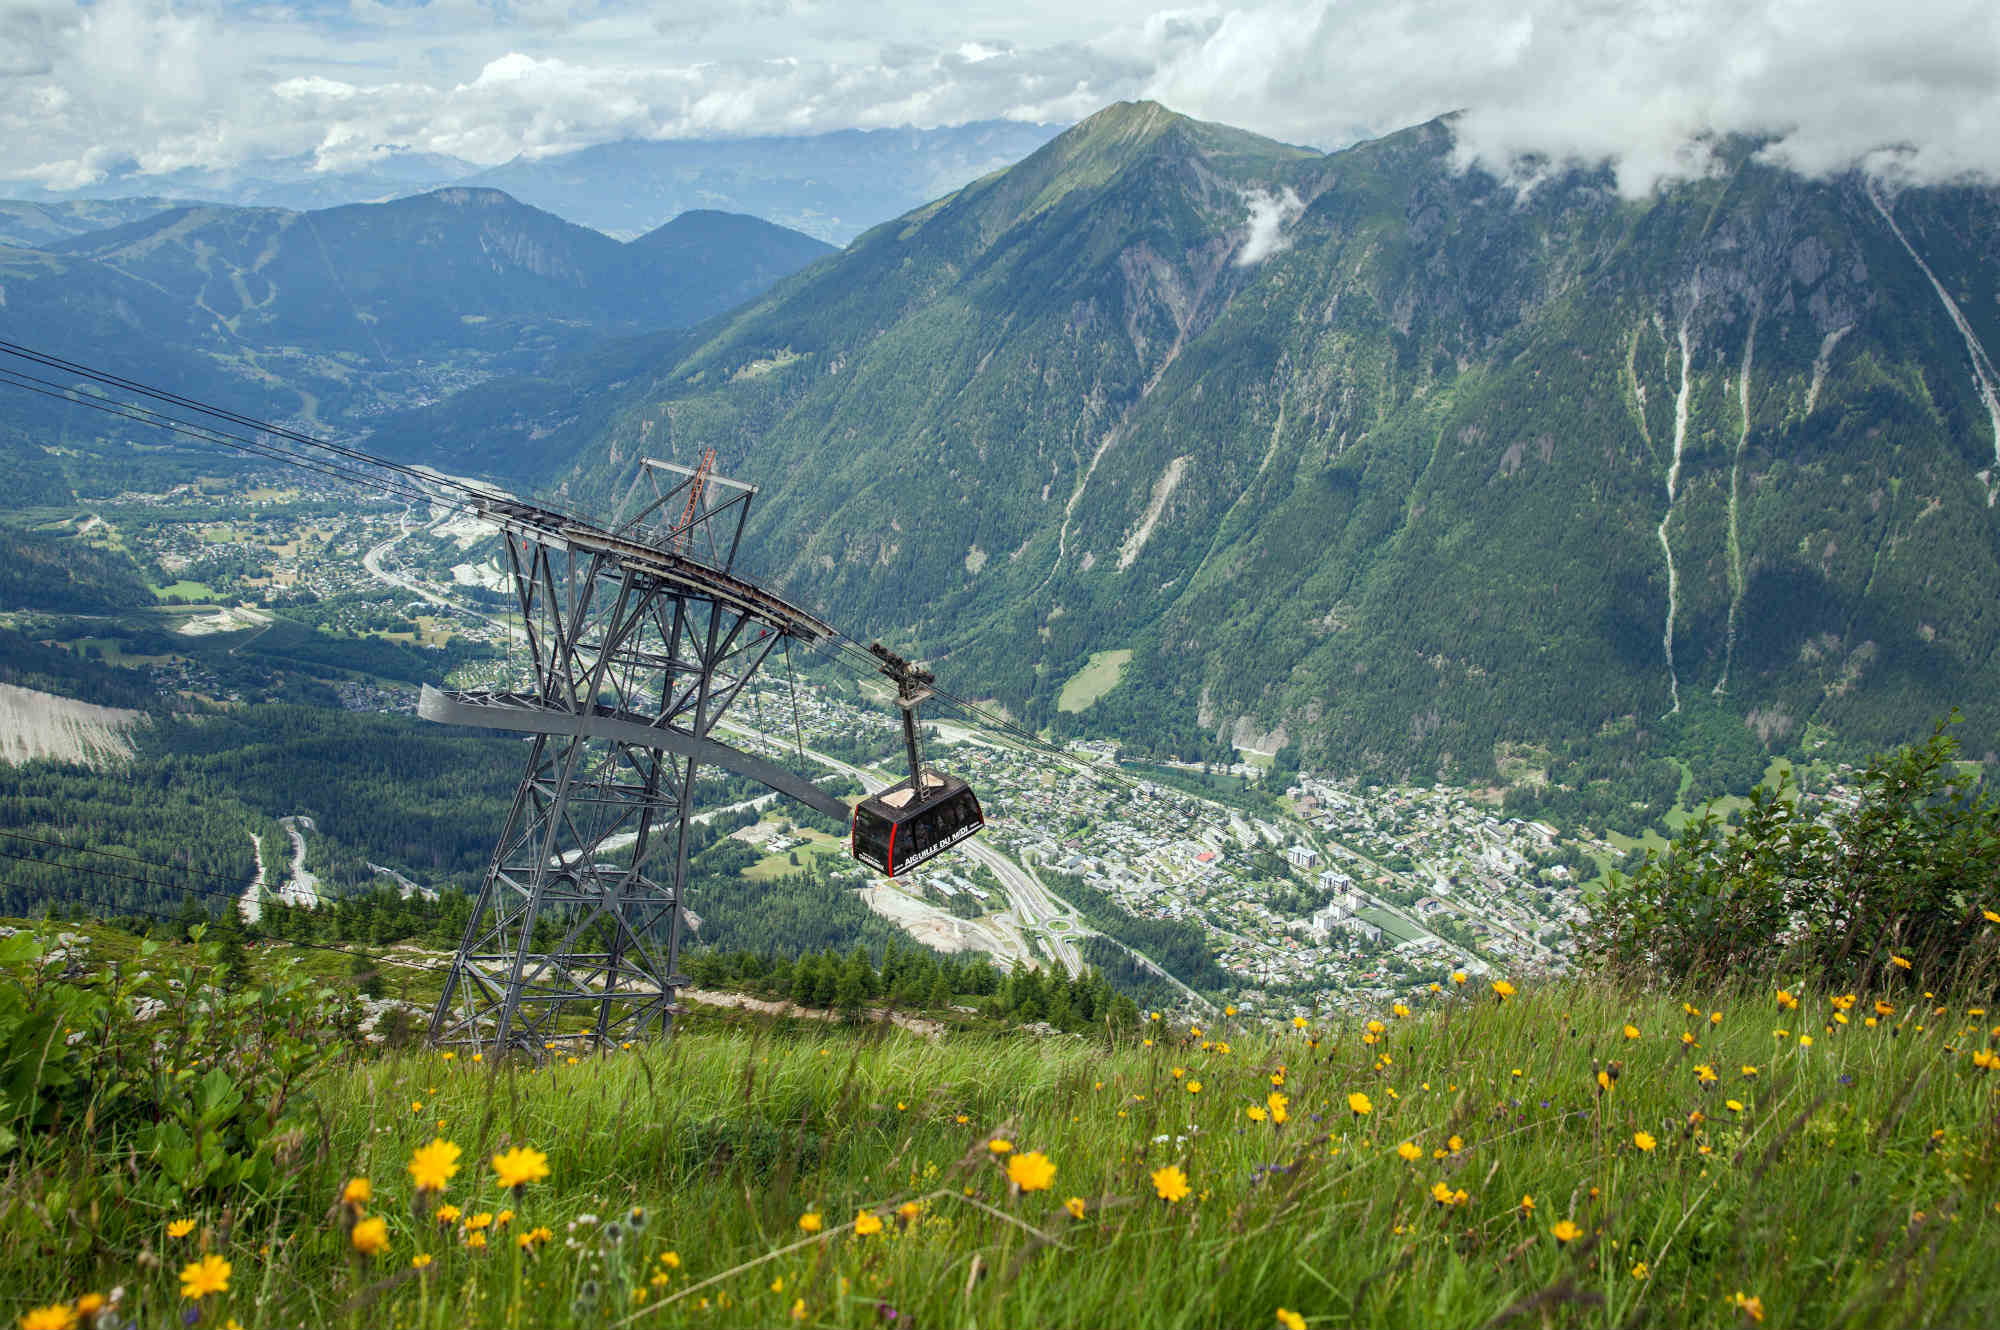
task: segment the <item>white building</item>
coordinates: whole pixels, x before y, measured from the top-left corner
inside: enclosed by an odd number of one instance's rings
[[[1301,870],[1310,871],[1318,866],[1319,858],[1317,852],[1309,846],[1296,843],[1287,850],[1287,857],[1292,866]]]

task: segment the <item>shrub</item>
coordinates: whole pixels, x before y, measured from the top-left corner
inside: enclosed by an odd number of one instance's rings
[[[1664,854],[1650,853],[1630,876],[1613,873],[1605,890],[1591,902],[1584,947],[1605,967],[1628,978],[1706,981],[1766,977],[1794,967],[1819,970],[1828,983],[1858,990],[1891,964],[1891,955],[1921,961],[1930,982],[1990,986],[1994,959],[1991,933],[1979,925],[2000,892],[2000,807],[1980,784],[1964,779],[1955,761],[1958,747],[1947,728],[1955,719],[1940,724],[1930,738],[1878,757],[1857,774],[1858,796],[1850,806],[1823,808],[1796,796],[1786,775],[1776,790],[1754,789],[1736,827],[1726,825],[1711,812],[1690,820]]]

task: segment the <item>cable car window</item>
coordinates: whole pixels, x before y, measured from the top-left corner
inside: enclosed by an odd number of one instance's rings
[[[854,825],[855,848],[857,852],[869,854],[878,862],[886,864],[888,860],[891,826],[890,821],[864,806],[857,809]]]

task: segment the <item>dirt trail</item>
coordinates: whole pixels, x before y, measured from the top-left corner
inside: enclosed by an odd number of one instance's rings
[[[753,998],[740,994],[712,990],[684,989],[679,992],[680,999],[710,1006],[734,1008],[825,1022],[834,1022],[843,1019],[836,1012]],[[929,1038],[935,1038],[944,1034],[947,1027],[941,1022],[889,1011],[888,1019],[899,1027]],[[879,1021],[885,1013],[880,1008],[865,1008],[862,1014],[868,1021]]]

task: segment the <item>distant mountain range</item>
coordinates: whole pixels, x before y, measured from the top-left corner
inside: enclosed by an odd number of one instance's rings
[[[1555,171],[1518,183],[1457,166],[1447,120],[1323,156],[1139,103],[1106,109],[1020,162],[881,227],[657,357],[549,386],[494,383],[396,427],[407,446],[530,473],[568,456],[570,493],[609,499],[639,452],[687,458],[712,445],[728,471],[763,485],[749,557],[843,624],[934,655],[955,687],[1054,724],[1059,688],[1096,651],[1134,653],[1087,719],[1146,745],[1221,756],[1239,744],[1365,771],[1627,797],[1620,781],[1679,782],[1663,755],[1698,754],[1755,776],[1768,752],[1848,752],[1907,737],[1956,702],[1973,754],[2000,750],[2000,421],[1990,349],[2000,347],[2000,191],[1970,187],[1889,192],[1857,175],[1815,182],[1757,163],[1753,144],[1724,144],[1720,172],[1629,202],[1604,172]]]
[[[312,212],[207,205],[177,206],[100,230],[75,229],[144,208],[92,203],[21,207],[5,214],[11,232],[72,230],[33,247],[0,248],[0,328],[11,338],[144,379],[165,379],[246,409],[317,421],[355,423],[383,409],[436,398],[496,371],[529,372],[608,337],[685,327],[734,306],[832,250],[820,241],[749,216],[691,211],[628,245],[486,189],[452,188],[377,205],[352,205]]]
[[[520,201],[620,239],[635,238],[690,210],[748,213],[835,244],[845,244],[866,229],[1020,159],[1058,133],[1062,127],[1001,120],[932,129],[891,129],[733,139],[614,142],[547,157],[521,158],[487,170],[453,157],[405,151],[389,151],[363,169],[319,171],[311,154],[217,170],[190,168],[151,176],[125,171],[77,191],[48,191],[32,180],[1,181],[0,206],[0,243],[34,243],[37,233],[12,220],[31,205],[163,199],[304,210],[387,200],[455,185],[502,190]]]

